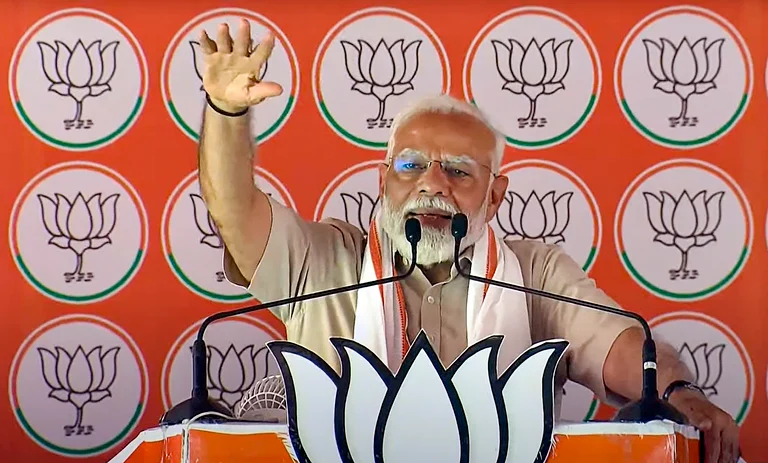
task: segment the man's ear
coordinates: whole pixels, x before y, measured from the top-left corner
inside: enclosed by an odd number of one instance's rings
[[[384,191],[386,174],[388,169],[388,166],[383,163],[382,163],[378,165],[379,177],[379,195],[383,197]]]
[[[495,177],[491,184],[488,202],[488,206],[485,219],[487,223],[489,221],[494,217],[505,197],[509,180],[506,175],[499,175],[501,176]]]

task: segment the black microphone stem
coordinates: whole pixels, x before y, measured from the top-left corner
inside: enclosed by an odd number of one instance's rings
[[[217,313],[205,318],[198,331],[196,340],[193,345],[193,397],[205,399],[208,395],[207,384],[207,351],[204,340],[204,334],[209,325],[216,321],[248,313],[312,299],[319,298],[374,286],[382,285],[396,282],[405,278],[412,274],[416,266],[416,253],[417,243],[412,243],[412,256],[410,265],[405,273],[382,279],[335,288],[283,299],[275,301]]]
[[[405,224],[405,232],[406,238],[411,245],[411,258],[409,268],[402,274],[376,280],[286,298],[279,300],[226,311],[214,314],[203,320],[192,347],[193,366],[192,371],[192,391],[191,398],[178,404],[164,414],[161,424],[175,424],[207,412],[215,412],[226,416],[227,410],[223,407],[210,401],[207,386],[207,348],[204,338],[205,331],[213,322],[235,316],[298,302],[391,283],[407,278],[415,271],[417,258],[417,249],[421,236],[421,229],[420,222],[414,218],[409,218]]]
[[[657,374],[657,351],[650,327],[644,318],[638,314],[613,307],[585,300],[581,300],[558,294],[501,281],[493,280],[469,274],[462,269],[458,259],[460,252],[461,238],[457,237],[454,255],[456,259],[454,263],[460,275],[471,280],[501,287],[543,297],[607,312],[634,319],[639,322],[644,332],[643,355],[643,386],[642,394],[646,397],[658,397]]]
[[[451,231],[455,240],[454,265],[460,275],[470,280],[572,304],[610,313],[636,320],[641,326],[644,332],[644,340],[642,348],[643,371],[641,395],[640,400],[622,408],[617,415],[616,419],[623,421],[636,421],[645,422],[657,419],[666,419],[680,423],[686,423],[685,417],[672,407],[660,400],[658,391],[657,352],[651,329],[646,320],[639,314],[594,302],[572,298],[558,294],[473,275],[464,271],[461,266],[459,260],[462,239],[466,236],[468,228],[468,218],[460,213],[453,216]]]
[[[409,267],[405,273],[382,279],[325,290],[293,297],[286,298],[279,300],[218,313],[212,315],[206,318],[202,323],[198,331],[197,340],[202,340],[206,329],[212,323],[219,320],[259,310],[274,308],[289,303],[294,303],[316,298],[320,298],[350,291],[396,282],[405,278],[412,274],[416,266],[416,262],[413,258]]]

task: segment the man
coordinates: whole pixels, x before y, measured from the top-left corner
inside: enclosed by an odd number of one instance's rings
[[[276,309],[273,313],[285,323],[289,339],[311,348],[338,370],[338,359],[327,337],[338,336],[358,339],[375,351],[395,371],[408,344],[421,329],[425,331],[442,362],[448,366],[469,344],[495,331],[506,334],[499,363],[507,362],[531,343],[550,338],[566,338],[571,344],[557,374],[558,392],[567,378],[589,387],[601,400],[618,404],[641,396],[641,347],[644,336],[638,325],[626,318],[511,291],[494,293],[459,276],[453,266],[453,239],[450,233],[450,216],[461,211],[468,216],[470,225],[461,259],[463,265],[487,276],[617,307],[560,248],[529,241],[500,241],[486,225],[495,214],[506,191],[508,179],[498,174],[505,143],[475,107],[445,96],[423,100],[396,117],[385,159],[380,168],[381,209],[371,225],[368,239],[355,227],[339,220],[306,221],[253,186],[251,167],[253,162],[248,109],[283,90],[274,82],[259,82],[256,78],[275,44],[271,34],[250,54],[250,26],[243,20],[234,42],[226,25],[220,25],[215,42],[202,32],[200,40],[205,57],[204,87],[209,96],[201,132],[199,169],[203,197],[226,245],[224,267],[229,281],[243,286],[259,300],[271,300],[387,276],[406,268],[411,249],[402,230],[407,217],[417,217],[422,224],[422,238],[418,247],[418,270],[400,285],[390,285],[384,290],[353,292]],[[730,416],[708,401],[704,394],[690,386],[672,389],[668,400],[704,432],[709,462],[735,462],[738,455],[738,428]],[[660,392],[676,381],[692,378],[671,347],[660,344],[658,366]]]

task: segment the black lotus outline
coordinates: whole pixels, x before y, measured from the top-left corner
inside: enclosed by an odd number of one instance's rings
[[[704,390],[705,394],[709,397],[719,394],[718,385],[723,376],[723,358],[724,352],[727,346],[725,343],[719,343],[709,347],[711,343],[705,342],[701,343],[692,348],[688,342],[684,342],[678,350],[680,356],[687,348],[694,365],[695,383]],[[705,365],[707,372],[706,376],[702,379],[702,367],[696,360],[695,353],[700,349],[704,351]],[[711,356],[715,356],[718,368],[714,380],[711,380],[711,376],[712,369],[709,361]]]
[[[223,239],[217,226],[206,206],[202,195],[190,192],[189,197],[192,203],[193,213],[193,221],[196,227],[202,236],[199,240],[199,243],[207,246],[213,249],[223,249],[224,247]],[[204,229],[204,225],[199,222],[199,214],[202,214],[205,213],[207,223],[210,228],[210,232]],[[210,241],[211,239],[218,240],[218,242],[213,244]],[[197,209],[199,208],[205,208],[204,211]]]
[[[345,221],[360,228],[366,236],[369,232],[370,224],[374,217],[379,206],[380,196],[378,194],[374,197],[363,191],[356,191],[357,198],[354,193],[341,192],[339,195],[342,200],[344,211]],[[367,222],[364,221],[363,212],[364,201],[368,201],[372,206],[367,218]],[[349,210],[349,206],[353,206],[348,201],[353,203],[357,210]]]
[[[55,47],[44,41],[37,41],[43,73],[51,85],[46,90],[58,95],[72,98],[75,103],[75,113],[72,119],[65,119],[64,123],[93,123],[90,119],[82,120],[84,102],[86,98],[96,98],[104,93],[113,91],[110,83],[117,72],[117,48],[121,42],[117,40],[109,42],[102,46],[102,39],[97,39],[93,41],[86,47],[81,37],[74,44],[71,48],[61,40],[54,39]],[[56,63],[59,59],[59,53],[64,51],[69,55],[66,60],[66,74],[68,74],[72,56],[79,47],[84,51],[89,60],[89,82],[82,86],[74,85],[67,75],[62,76]],[[98,56],[101,62],[101,72],[100,76],[94,76],[94,68],[90,51],[93,46],[98,52]],[[73,89],[88,89],[88,94],[75,95],[71,93]],[[104,66],[105,53],[110,58],[109,53],[111,53],[111,66]],[[52,64],[46,60],[46,56],[55,60]],[[53,69],[46,69],[46,65],[53,65]],[[52,75],[50,71],[55,71],[56,75]],[[66,86],[66,91],[59,86]],[[107,69],[107,76],[104,75]]]
[[[508,190],[503,197],[502,203],[494,217],[499,227],[504,234],[504,240],[513,237],[518,237],[523,240],[540,241],[549,244],[561,244],[566,242],[565,234],[570,224],[571,216],[571,201],[575,192],[569,191],[561,194],[555,198],[556,190],[550,190],[540,196],[534,188],[529,194],[527,198],[513,190]],[[531,200],[535,199],[544,211],[544,218],[545,222],[544,231],[546,231],[550,217],[548,217],[544,209],[543,202],[550,195],[553,199],[553,206],[555,226],[550,234],[537,237],[529,236],[522,225],[522,215]],[[515,228],[512,213],[512,207],[515,200],[516,196],[523,204],[520,217],[520,231]],[[558,216],[557,205],[560,200],[564,200],[566,205],[566,216],[564,226],[558,220]],[[502,215],[506,215],[505,219],[509,220],[505,223],[502,219]],[[561,229],[560,233],[554,233],[556,229]],[[552,238],[552,243],[547,240]]]

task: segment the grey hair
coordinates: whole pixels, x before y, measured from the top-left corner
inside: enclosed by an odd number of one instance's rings
[[[498,175],[503,157],[505,146],[505,136],[494,127],[488,118],[481,110],[471,103],[458,99],[446,94],[441,94],[434,96],[429,96],[416,100],[396,115],[393,122],[387,148],[386,161],[389,162],[394,154],[394,138],[399,128],[409,120],[418,115],[426,113],[433,113],[446,114],[457,113],[470,115],[479,121],[495,134],[496,144],[493,154],[491,169],[494,174]]]

